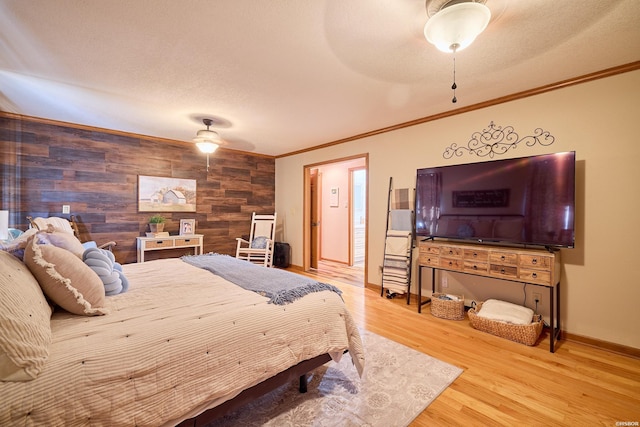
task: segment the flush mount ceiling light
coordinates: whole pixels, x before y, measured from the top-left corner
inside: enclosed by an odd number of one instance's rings
[[[193,141],[201,152],[207,154],[207,171],[209,171],[209,155],[215,152],[219,147],[221,143],[221,139],[217,132],[213,131],[208,128],[213,124],[213,120],[206,118],[202,120],[206,127],[206,129],[199,130],[196,136]]]
[[[429,17],[424,29],[425,38],[440,50],[447,53],[455,53],[469,46],[486,27],[491,17],[491,13],[488,7],[484,4],[486,0],[427,0],[426,6]],[[454,58],[454,82],[452,86],[454,94],[452,102],[456,103],[455,90],[457,86],[455,82],[455,55]]]

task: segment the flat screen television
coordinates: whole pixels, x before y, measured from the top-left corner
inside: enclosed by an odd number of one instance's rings
[[[482,242],[495,242],[507,244],[574,248],[575,184],[575,151],[545,155],[418,169],[416,184],[416,235],[431,238],[441,238]]]

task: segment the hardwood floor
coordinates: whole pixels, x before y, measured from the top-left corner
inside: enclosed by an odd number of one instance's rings
[[[495,425],[570,426],[616,425],[616,422],[640,422],[640,360],[578,343],[560,340],[555,353],[549,353],[549,337],[546,329],[536,345],[530,347],[472,329],[466,316],[464,321],[445,320],[433,317],[427,304],[418,315],[415,296],[409,306],[404,298],[386,299],[374,290],[347,285],[329,276],[313,273],[303,273],[336,285],[343,291],[343,298],[359,326],[464,369],[463,374],[432,403],[410,426],[416,427],[425,426],[491,426]]]
[[[322,260],[318,260],[318,268],[315,272],[319,275],[331,277],[345,283],[363,288],[364,288],[364,268],[363,264],[359,265],[349,266],[348,265],[332,261]]]

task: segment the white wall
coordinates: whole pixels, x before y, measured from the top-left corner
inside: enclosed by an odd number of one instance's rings
[[[389,176],[394,177],[394,187],[414,187],[416,168],[488,160],[467,155],[447,160],[441,154],[453,143],[464,146],[473,133],[485,129],[492,121],[498,126],[511,126],[522,136],[533,134],[536,127],[548,131],[556,138],[553,145],[528,147],[522,144],[507,154],[496,158],[518,157],[555,152],[575,150],[577,155],[576,216],[576,248],[562,250],[562,328],[567,332],[640,349],[640,334],[636,331],[640,321],[640,262],[637,249],[640,236],[640,138],[640,71],[635,71],[479,110],[276,160],[276,208],[285,223],[285,240],[292,245],[292,264],[302,266],[303,166],[369,152],[369,206],[368,277],[370,283],[380,284],[381,279],[378,267],[382,261]],[[484,299],[490,296],[523,302],[523,287],[517,284],[449,273],[449,292],[463,293],[467,299]],[[543,300],[542,313],[548,312],[548,301]],[[430,289],[430,283],[423,283],[424,289]]]

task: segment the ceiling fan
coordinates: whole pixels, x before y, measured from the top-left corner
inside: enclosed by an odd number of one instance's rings
[[[207,118],[202,119],[203,123],[206,127],[206,129],[202,129],[197,132],[196,136],[193,141],[201,152],[207,154],[207,171],[209,171],[209,155],[214,153],[219,147],[223,143],[218,133],[214,131],[209,129],[214,120]]]

